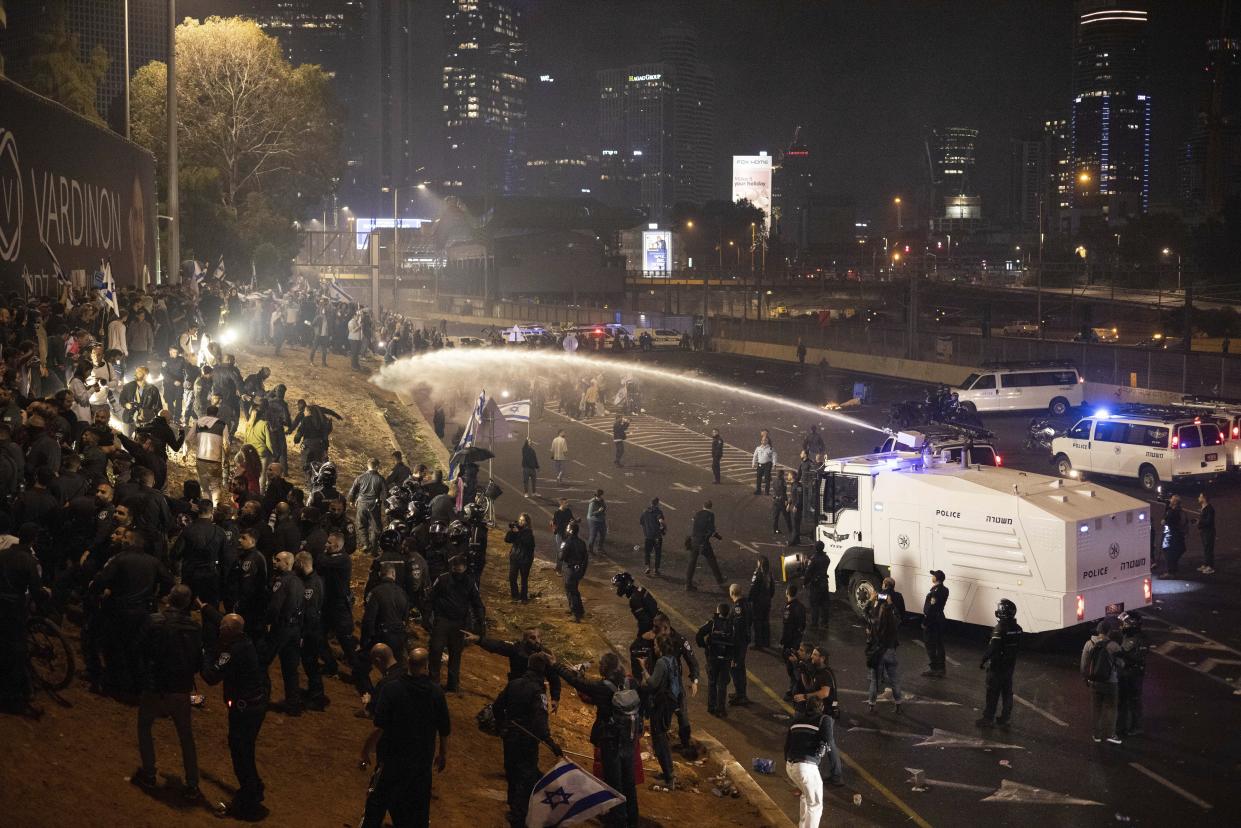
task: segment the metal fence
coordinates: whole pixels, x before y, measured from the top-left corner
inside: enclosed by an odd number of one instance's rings
[[[712,320],[712,336],[733,339],[789,345],[795,345],[799,339],[811,347],[898,358],[908,358],[953,364],[969,370],[986,361],[1019,360],[1072,360],[1088,381],[1118,385],[1130,385],[1164,391],[1241,397],[1241,357],[1216,353],[1188,352],[1014,337],[954,334],[920,331],[911,345],[909,332],[902,328],[833,323],[822,327],[814,320]]]

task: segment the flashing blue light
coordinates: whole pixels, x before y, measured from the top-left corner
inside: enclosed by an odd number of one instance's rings
[[[1079,532],[1084,533],[1088,533],[1089,529],[1087,525],[1081,525],[1079,528]]]
[[[1106,419],[1111,415],[1107,409],[1099,409],[1093,414],[1094,418],[1099,419]]]

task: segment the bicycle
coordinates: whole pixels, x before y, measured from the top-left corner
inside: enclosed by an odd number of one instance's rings
[[[68,639],[55,622],[37,611],[26,622],[27,653],[28,667],[33,682],[46,691],[60,691],[69,686],[76,674],[75,658]]]

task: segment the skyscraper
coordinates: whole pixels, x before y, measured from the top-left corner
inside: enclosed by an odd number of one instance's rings
[[[79,38],[80,57],[86,60],[97,46],[103,48],[109,59],[108,68],[96,91],[96,110],[115,131],[124,133],[125,53],[125,27],[124,4],[120,2],[101,2],[65,2],[67,30]],[[0,28],[0,50],[5,55],[7,72],[20,82],[26,69],[36,33],[50,17],[52,4],[44,0],[25,0],[6,4],[8,28]],[[129,0],[130,72],[134,73],[152,60],[167,60],[168,10],[165,0]]]
[[[1011,139],[1009,145],[1008,220],[1016,228],[1022,230],[1037,230],[1039,223],[1039,215],[1046,188],[1046,146],[1041,134]]]
[[[526,195],[555,198],[593,196],[599,184],[599,157],[592,138],[596,131],[581,119],[574,119],[572,80],[542,72],[531,72],[528,90],[528,118],[524,158],[524,173],[521,190]]]
[[[445,19],[445,58],[443,70],[444,169],[441,183],[445,188],[471,197],[517,193],[522,172],[521,145],[526,118],[526,79],[521,67],[525,46],[520,37],[518,10],[503,0],[451,0]]]
[[[714,192],[715,128],[715,81],[711,69],[700,61],[697,31],[685,25],[665,28],[660,35],[660,61],[671,67],[674,89],[673,116],[673,181],[672,202],[686,202],[701,204],[711,198]]]
[[[1241,40],[1222,33],[1220,37],[1210,39],[1206,45],[1207,58],[1201,75],[1197,105],[1197,124],[1182,148],[1178,162],[1178,182],[1181,201],[1187,213],[1193,216],[1218,214],[1229,199],[1241,195]]]
[[[979,131],[971,127],[935,127],[929,131],[926,141],[927,156],[930,176],[930,223],[935,232],[963,232],[977,227],[981,220],[981,198],[978,194],[974,182],[976,145]]]
[[[1075,177],[1068,118],[1051,116],[1044,119],[1043,135],[1046,175],[1043,202],[1043,231],[1053,235],[1068,231]]]
[[[599,72],[601,184],[605,200],[616,206],[644,208],[652,221],[660,221],[677,201],[701,204],[714,196],[715,126],[715,82],[711,71],[699,60],[697,35],[692,28],[678,26],[664,30],[660,37],[660,61]]]
[[[1072,154],[1077,178],[1071,195],[1074,214],[1096,213],[1110,220],[1145,212],[1150,200],[1151,103],[1147,38],[1148,14],[1144,0],[1078,0],[1073,55],[1073,95],[1071,120]]]
[[[808,236],[811,201],[814,189],[813,165],[809,148],[801,136],[801,127],[797,127],[788,148],[778,157],[778,167],[774,176],[773,221],[782,239],[799,251],[805,251],[809,242]]]
[[[671,67],[661,62],[602,71],[597,74],[600,91],[600,196],[607,204],[618,207],[642,207],[652,221],[658,221],[665,216],[672,203],[674,172],[673,125],[676,93]]]

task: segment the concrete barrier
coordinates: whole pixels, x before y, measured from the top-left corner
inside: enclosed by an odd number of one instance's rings
[[[867,354],[817,348],[807,348],[806,366],[816,367],[824,358],[831,368],[845,371],[908,379],[924,382],[957,385],[969,375],[970,369],[966,367],[926,361],[874,356]],[[796,350],[795,346],[748,341],[713,338],[711,342],[713,349],[721,353],[729,353],[784,362],[796,362]]]

